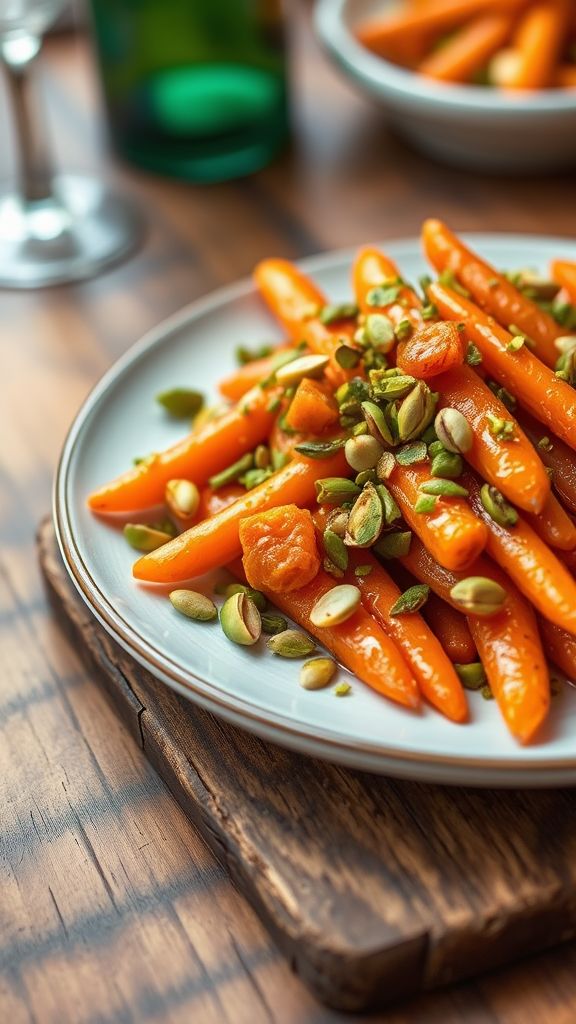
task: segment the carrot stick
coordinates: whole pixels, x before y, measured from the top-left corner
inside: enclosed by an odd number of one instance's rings
[[[475,560],[484,548],[487,540],[487,529],[474,513],[465,499],[454,497],[438,498],[434,510],[430,512],[415,512],[414,507],[421,494],[419,487],[430,479],[429,468],[422,464],[403,466],[397,464],[386,482],[398,504],[407,523],[420,538],[438,562],[445,567],[456,571],[464,569]]]
[[[397,645],[426,699],[453,722],[464,722],[467,718],[467,702],[461,683],[438,639],[418,612],[400,615],[391,615],[390,610],[401,595],[399,588],[375,557],[366,551],[349,548],[349,566],[343,581],[355,585],[360,589],[363,605]],[[315,524],[321,533],[325,530],[327,516],[324,509],[320,509],[313,514]],[[357,567],[370,565],[371,569],[369,575],[356,577],[354,571]]]
[[[533,610],[502,571],[487,559],[478,559],[470,574],[486,576],[499,582],[507,590],[507,600],[503,609],[498,615],[490,618],[468,617],[468,623],[495,698],[511,733],[523,744],[532,739],[547,716],[550,699],[548,672]],[[438,565],[430,554],[417,539],[413,537],[409,554],[400,560],[420,581],[430,586],[438,596],[451,604],[450,590],[465,575],[450,572]]]
[[[538,454],[543,464],[552,471],[552,485],[562,502],[572,513],[576,513],[576,462],[573,451],[558,438],[554,434],[546,435],[541,425],[528,413],[524,410],[519,410],[514,414],[533,445],[538,446]]]
[[[168,543],[139,559],[133,567],[133,575],[140,580],[160,583],[181,581],[199,576],[217,567],[224,565],[240,555],[239,524],[241,519],[260,511],[280,505],[293,503],[305,507],[315,501],[315,480],[321,476],[341,476],[349,471],[343,452],[339,452],[336,456],[319,462],[298,457],[267,480],[209,519],[197,524]]]
[[[527,520],[538,535],[547,544],[563,553],[573,551],[576,547],[576,526],[555,496],[551,494],[548,498],[541,512],[537,514],[527,514]]]
[[[228,377],[219,382],[219,390],[224,397],[234,402],[240,401],[250,390],[272,374],[275,368],[277,356],[291,347],[291,344],[282,344],[270,355],[250,362],[241,367]]]
[[[516,429],[514,446],[503,446],[488,429],[490,415],[496,418],[510,418],[507,409],[475,372],[467,365],[446,373],[438,377],[434,386],[440,393],[439,406],[451,406],[467,416],[474,433],[473,447],[465,457],[483,477],[501,490],[510,501],[524,509],[537,511],[541,509],[550,491],[550,482],[539,458],[520,429]],[[353,267],[354,290],[360,307],[365,312],[375,310],[366,303],[369,292],[384,280],[398,278],[398,268],[377,249],[365,248],[358,254]],[[405,287],[399,292],[398,301],[380,309],[397,325],[402,319],[409,319],[417,330],[422,324],[419,299],[411,289]]]
[[[450,40],[420,63],[418,69],[420,73],[447,82],[469,82],[477,71],[481,70],[492,55],[507,42],[513,27],[513,19],[510,15],[496,13],[488,15],[480,16],[461,28]]]
[[[553,84],[554,73],[568,24],[570,0],[547,0],[531,7],[524,15],[515,34],[512,45],[518,57],[515,67],[505,82],[507,88],[528,90],[545,88]]]
[[[478,306],[497,320],[500,325],[506,328],[513,325],[526,334],[535,345],[535,351],[539,358],[553,368],[559,355],[553,341],[562,334],[562,328],[535,303],[520,292],[500,273],[465,246],[441,221],[430,219],[423,224],[422,237],[426,256],[438,272],[452,272],[463,287],[467,289]]]
[[[255,388],[236,406],[166,450],[141,463],[91,494],[88,499],[89,508],[100,513],[116,513],[140,510],[155,506],[163,501],[166,483],[173,478],[188,478],[201,487],[212,476],[233,463],[267,437],[273,425],[274,417],[267,407],[276,392]]]
[[[540,617],[539,624],[542,641],[545,652],[550,661],[555,665],[572,681],[576,682],[576,638],[572,635],[546,619]]]
[[[304,587],[287,593],[264,592],[271,602],[309,633],[313,634],[344,666],[375,691],[408,708],[418,709],[420,700],[417,684],[396,644],[361,605],[351,617],[339,625],[327,628],[315,628],[310,621],[310,614],[315,604],[324,594],[335,586],[335,580],[321,569],[316,577]]]
[[[555,70],[553,83],[555,87],[559,88],[570,89],[576,88],[576,65],[572,64],[562,64]]]
[[[506,573],[524,595],[542,615],[570,633],[576,634],[576,581],[528,523],[520,515],[515,525],[504,527],[494,521],[482,504],[479,483],[472,474],[466,473],[462,479],[469,491],[472,508],[488,527],[489,533],[486,551]]]
[[[437,640],[447,655],[451,662],[458,664],[467,664],[475,661],[477,657],[477,652],[468,624],[464,615],[456,610],[432,592],[429,597],[423,609],[423,614]]]
[[[563,260],[554,260],[551,265],[552,278],[565,289],[569,296],[571,302],[576,303],[576,262]]]
[[[278,319],[291,339],[296,342],[306,342],[313,352],[330,356],[329,374],[334,384],[341,383],[353,375],[353,371],[345,371],[335,360],[334,355],[345,337],[351,338],[355,327],[355,319],[347,318],[330,325],[323,324],[318,315],[320,309],[326,305],[326,298],[313,282],[290,261],[279,259],[266,259],[259,263],[254,272],[254,280],[268,306]]]
[[[484,368],[511,392],[516,395],[518,401],[572,447],[576,449],[576,403],[574,399],[574,389],[567,383],[560,379],[533,354],[526,345],[517,352],[509,351],[507,347],[513,336],[501,327],[489,316],[464,297],[436,282],[429,286],[429,295],[444,318],[465,323],[467,334],[481,352]]]
[[[482,14],[515,11],[523,7],[527,0],[437,0],[434,4],[424,5],[404,10],[395,15],[387,17],[380,16],[365,22],[356,29],[356,36],[362,44],[373,51],[387,56],[408,39],[416,37],[429,37],[446,32],[474,17]]]

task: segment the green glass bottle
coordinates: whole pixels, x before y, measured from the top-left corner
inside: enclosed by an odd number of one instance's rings
[[[288,129],[286,54],[282,0],[92,0],[93,20],[113,143],[121,156],[142,167],[197,182],[211,182],[247,175],[266,165],[286,141]]]

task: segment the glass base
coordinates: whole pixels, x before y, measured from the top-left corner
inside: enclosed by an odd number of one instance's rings
[[[26,204],[17,193],[0,192],[0,286],[12,288],[34,288],[66,283],[92,277],[105,267],[123,258],[134,248],[142,234],[141,218],[130,202],[108,191],[96,179],[67,175],[56,177],[53,182],[53,197]]]

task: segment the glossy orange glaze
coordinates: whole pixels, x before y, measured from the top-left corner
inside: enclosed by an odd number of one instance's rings
[[[250,362],[238,368],[234,373],[220,381],[218,386],[222,395],[232,401],[237,402],[249,391],[272,373],[274,369],[278,355],[292,347],[292,343],[278,345],[271,355]]]
[[[576,682],[576,637],[561,628],[548,620],[540,617],[539,624],[543,646],[547,656],[572,682]]]
[[[431,592],[423,609],[423,614],[435,637],[446,653],[451,662],[458,664],[466,664],[476,661],[477,653],[466,618],[462,613],[457,611],[435,594]]]
[[[570,552],[576,548],[576,525],[555,496],[551,494],[547,499],[543,508],[539,514],[526,515],[528,520],[536,532],[546,543],[562,552]]]
[[[549,433],[550,449],[538,448],[538,455],[544,465],[553,471],[553,487],[570,512],[576,513],[576,460],[573,450],[553,434]],[[515,415],[519,423],[532,443],[536,446],[547,433],[537,420],[524,410],[519,410]]]

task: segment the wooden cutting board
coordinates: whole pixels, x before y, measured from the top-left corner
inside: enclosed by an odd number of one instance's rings
[[[300,757],[235,729],[179,697],[141,668],[106,634],[74,591],[57,551],[51,524],[46,520],[39,532],[40,561],[55,608],[91,671],[96,672],[119,713],[184,810],[262,918],[300,977],[322,1001],[341,1009],[365,1009],[479,973],[576,935],[576,791],[488,791],[440,788],[375,777]]]

